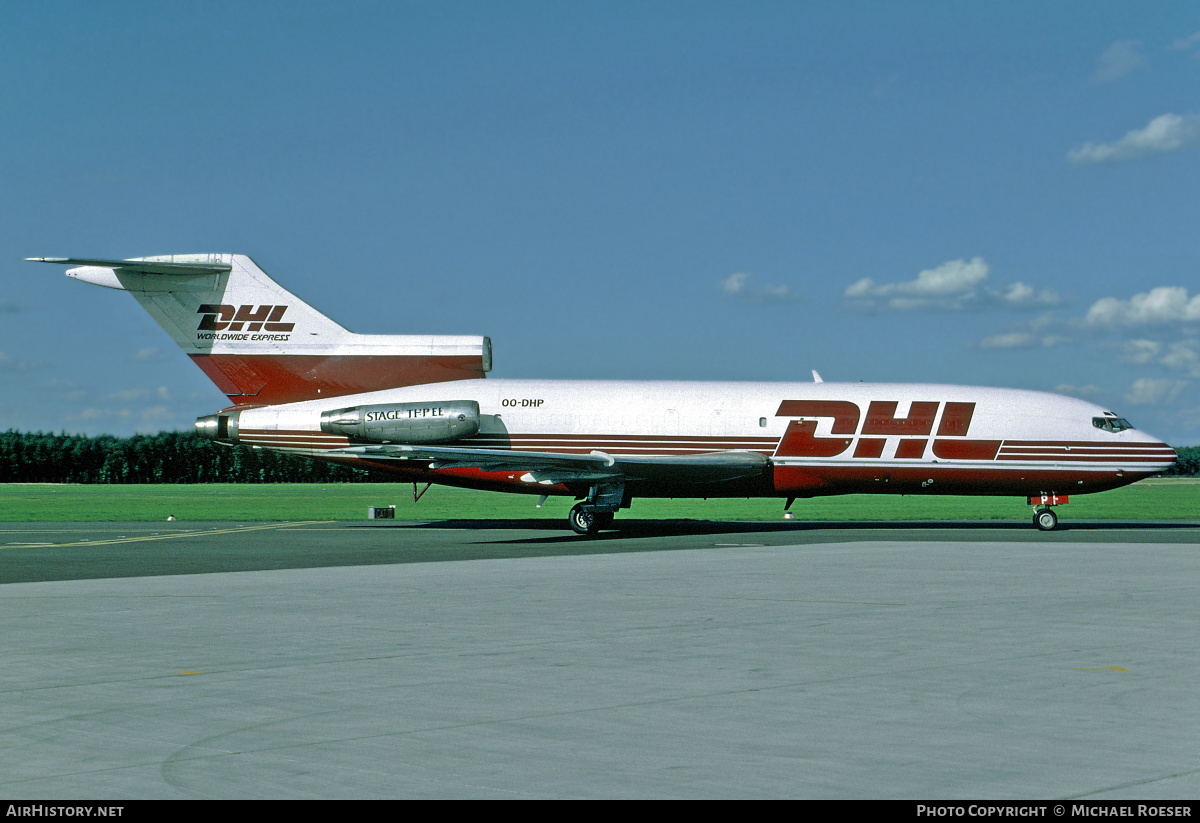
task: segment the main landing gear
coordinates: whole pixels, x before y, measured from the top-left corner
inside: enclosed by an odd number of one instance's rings
[[[572,529],[577,533],[583,535],[593,535],[611,526],[615,517],[615,512],[596,511],[594,507],[582,503],[574,505],[569,514],[569,521]]]
[[[576,504],[571,510],[568,517],[571,528],[577,533],[583,535],[594,535],[600,531],[611,527],[617,510],[628,507],[630,502],[625,493],[623,484],[605,484],[590,487],[587,497],[584,501]]]

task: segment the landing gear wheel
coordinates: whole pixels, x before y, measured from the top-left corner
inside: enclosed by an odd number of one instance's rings
[[[600,530],[601,526],[599,515],[582,504],[577,504],[571,510],[568,518],[572,529],[577,533],[583,535],[594,535]]]
[[[1044,509],[1039,511],[1034,515],[1033,520],[1034,525],[1039,529],[1045,531],[1051,531],[1055,529],[1057,525],[1058,519],[1055,513],[1050,509]]]

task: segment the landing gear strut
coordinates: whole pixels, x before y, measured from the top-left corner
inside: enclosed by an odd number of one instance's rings
[[[625,498],[624,484],[605,484],[591,487],[585,501],[576,504],[571,510],[568,517],[571,528],[577,533],[583,535],[593,535],[604,529],[611,528],[617,509],[629,506],[629,501]]]
[[[1028,503],[1035,508],[1032,522],[1035,527],[1043,531],[1051,531],[1057,528],[1058,521],[1057,516],[1050,506],[1065,505],[1069,502],[1069,498],[1066,494],[1061,495],[1054,493],[1042,493],[1044,494],[1028,497]]]

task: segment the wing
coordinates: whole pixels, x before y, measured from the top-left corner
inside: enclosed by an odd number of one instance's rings
[[[595,450],[588,455],[390,444],[346,447],[325,452],[331,456],[352,456],[375,459],[423,462],[431,469],[474,468],[486,472],[524,472],[523,481],[549,485],[565,483],[643,481],[686,483],[716,483],[761,475],[771,463],[763,453],[744,451],[727,451],[681,456],[612,456]]]

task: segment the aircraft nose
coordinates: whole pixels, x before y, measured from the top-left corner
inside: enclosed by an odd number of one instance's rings
[[[1178,453],[1170,446],[1163,441],[1159,441],[1160,444],[1165,447],[1168,452],[1169,450],[1169,457],[1171,466],[1178,462]]]
[[[1139,431],[1143,438],[1142,442],[1146,445],[1142,447],[1150,464],[1149,468],[1155,473],[1165,472],[1175,465],[1178,460],[1178,454],[1169,444],[1153,436]]]

